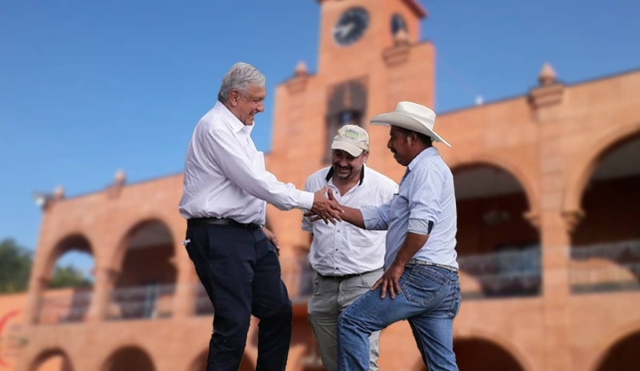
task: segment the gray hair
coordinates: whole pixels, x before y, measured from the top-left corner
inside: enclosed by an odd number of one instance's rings
[[[236,89],[239,91],[244,93],[249,85],[255,85],[263,88],[266,84],[266,78],[260,71],[250,64],[242,62],[236,62],[225,75],[223,78],[218,95],[218,100],[225,104],[228,99],[230,91]]]

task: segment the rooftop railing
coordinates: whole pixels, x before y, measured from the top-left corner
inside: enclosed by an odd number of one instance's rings
[[[571,250],[571,259],[569,275],[569,279],[572,293],[578,294],[583,293],[624,291],[640,289],[640,240],[630,240],[612,243],[604,243],[578,246],[574,246]]]
[[[458,258],[462,295],[467,300],[539,295],[541,290],[541,251],[536,245],[525,248],[504,250],[487,254],[464,256]],[[568,273],[571,291],[575,293],[603,292],[627,290],[636,290],[640,288],[640,240],[572,247],[571,252],[570,268]],[[111,320],[168,318],[174,315],[176,284],[159,284],[115,289],[109,295],[107,318]],[[45,292],[41,299],[37,322],[43,324],[81,322],[87,319],[93,295],[91,291],[75,289]],[[282,278],[287,286],[290,298],[294,304],[306,303],[313,292],[315,274],[305,258],[281,258]],[[194,315],[211,315],[214,311],[206,292],[200,283],[194,283],[193,287]]]
[[[495,297],[528,296],[540,295],[541,279],[541,254],[538,245],[525,248],[504,249],[498,252],[458,257],[460,282],[463,299],[479,299]]]
[[[93,294],[91,289],[64,289],[64,290],[49,292],[45,293],[40,300],[40,309],[38,314],[37,323],[42,324],[68,323],[84,321],[89,310],[92,296]]]

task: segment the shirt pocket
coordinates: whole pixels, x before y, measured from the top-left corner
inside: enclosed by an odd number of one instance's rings
[[[390,204],[390,208],[389,212],[390,220],[396,220],[401,219],[407,215],[409,211],[408,208],[408,201],[403,195],[399,194],[394,194]]]

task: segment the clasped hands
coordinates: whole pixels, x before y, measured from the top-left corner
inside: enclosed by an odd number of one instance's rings
[[[344,211],[334,197],[332,190],[326,186],[314,193],[314,198],[313,205],[310,211],[306,212],[303,216],[312,217],[310,221],[324,220],[325,224],[331,223],[336,224],[336,221],[342,221],[341,215]]]

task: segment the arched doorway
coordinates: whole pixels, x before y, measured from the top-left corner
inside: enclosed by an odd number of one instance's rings
[[[208,351],[205,350],[193,361],[191,367],[190,365],[189,371],[206,371]],[[255,369],[255,367],[249,358],[245,355],[242,360],[238,369],[238,371],[251,371]]]
[[[492,370],[511,371],[524,371],[524,369],[512,354],[502,347],[495,343],[484,339],[472,338],[473,339],[458,340],[454,341],[454,351],[456,354],[457,363],[460,371],[488,371]]]
[[[573,293],[582,293],[636,289],[640,288],[640,229],[637,222],[640,218],[640,211],[636,205],[640,205],[640,195],[637,191],[640,187],[640,164],[636,159],[640,158],[640,135],[637,134],[621,140],[607,148],[594,159],[592,165],[593,171],[582,192],[581,207],[583,214],[572,234],[571,265],[571,288]]]
[[[111,293],[111,303],[109,311],[109,319],[165,318],[172,316],[173,298],[177,276],[177,269],[171,261],[175,253],[173,236],[166,224],[158,220],[148,220],[137,224],[127,233],[122,242],[122,256],[119,263],[120,267],[119,273],[115,279],[114,289]]]
[[[39,283],[42,287],[42,294],[39,303],[37,322],[43,324],[74,322],[79,322],[85,319],[90,306],[93,289],[93,278],[92,273],[94,266],[93,249],[88,239],[80,234],[72,234],[61,239],[55,246],[47,260],[46,267],[42,274],[43,278]]]
[[[117,350],[109,357],[101,369],[101,371],[121,371],[125,370],[146,371],[155,371],[155,366],[150,356],[141,348],[134,346],[128,346]]]
[[[29,371],[73,371],[73,367],[69,358],[65,352],[59,349],[53,349],[42,352],[31,364]]]
[[[460,371],[492,371],[496,370],[505,371],[524,371],[525,369],[516,358],[510,352],[494,342],[485,339],[477,338],[471,338],[460,340],[454,340],[454,351],[456,355],[456,362]],[[418,369],[428,371],[427,367],[423,366],[423,361]]]
[[[606,353],[600,365],[598,366],[597,371],[609,371],[630,370],[637,369],[640,362],[640,354],[637,349],[640,349],[640,332],[636,332],[616,342]]]
[[[532,196],[525,193],[525,189],[515,176],[495,165],[480,163],[456,167],[453,172],[457,206],[458,224],[456,249],[459,263],[462,294],[465,299],[529,295],[538,295],[540,288],[540,253],[539,232],[524,216],[530,209],[529,201]]]

